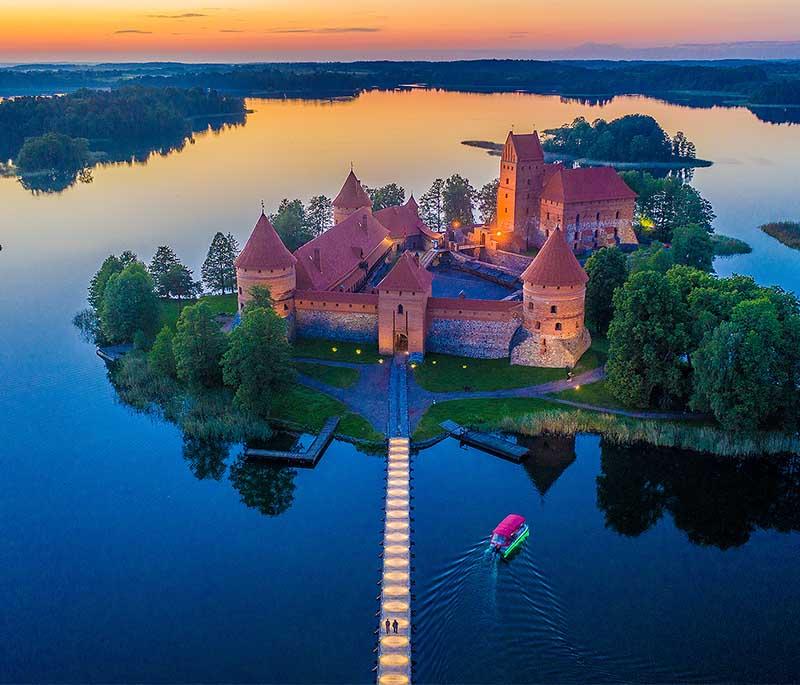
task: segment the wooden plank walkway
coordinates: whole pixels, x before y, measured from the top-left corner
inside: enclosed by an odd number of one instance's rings
[[[410,550],[411,532],[410,501],[410,443],[408,435],[407,381],[405,360],[394,360],[390,382],[389,395],[390,414],[383,547],[383,562],[381,584],[377,679],[378,685],[409,685],[411,681],[411,554]]]
[[[495,435],[468,429],[450,420],[440,423],[440,427],[454,437],[467,444],[482,450],[518,463],[528,455],[530,449]]]
[[[250,448],[245,449],[244,453],[245,459],[250,459],[274,462],[282,462],[287,464],[310,468],[315,466],[330,443],[340,420],[340,417],[331,417],[326,421],[317,437],[306,451],[285,451]]]

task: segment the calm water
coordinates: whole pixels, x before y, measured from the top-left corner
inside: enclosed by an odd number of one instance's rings
[[[264,202],[274,208],[282,197],[336,194],[352,160],[366,184],[400,183],[420,196],[433,178],[459,171],[479,186],[496,175],[497,159],[458,144],[463,138],[502,140],[509,126],[547,128],[579,116],[608,118],[635,111],[652,114],[672,133],[680,128],[716,166],[696,171],[695,182],[716,207],[718,230],[751,241],[755,253],[717,264],[719,273],[741,272],[800,292],[798,255],[756,231],[762,221],[800,216],[796,171],[800,127],[767,125],[745,110],[683,108],[640,98],[620,98],[601,108],[524,95],[472,95],[418,91],[372,94],[347,102],[251,101],[247,126],[200,136],[182,151],[135,166],[118,165],[94,170],[94,181],[55,195],[34,196],[11,179],[0,179],[0,518],[4,535],[0,549],[0,682],[368,682],[371,674],[382,480],[382,461],[337,442],[314,471],[230,470],[238,449],[225,462],[187,456],[177,429],[132,412],[117,402],[102,365],[69,324],[72,314],[84,305],[86,281],[106,254],[132,248],[148,261],[156,245],[168,242],[197,270],[215,230],[231,231],[244,241]],[[798,475],[781,464],[754,471],[668,455],[601,449],[597,438],[584,438],[548,449],[527,469],[443,443],[418,457],[416,476],[417,661],[419,681],[479,682],[620,680],[800,680],[800,556]],[[530,516],[535,534],[511,564],[493,564],[482,552],[490,528],[511,509]]]

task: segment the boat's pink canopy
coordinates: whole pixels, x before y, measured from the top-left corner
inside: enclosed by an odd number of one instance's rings
[[[516,514],[510,514],[497,525],[492,534],[499,534],[508,537],[518,528],[525,523],[525,519],[523,516]]]

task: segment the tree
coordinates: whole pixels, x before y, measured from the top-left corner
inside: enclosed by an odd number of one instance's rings
[[[442,194],[442,206],[446,225],[453,226],[457,224],[465,226],[472,226],[474,222],[473,208],[476,192],[468,180],[455,173],[446,180]]]
[[[478,209],[481,215],[481,221],[486,225],[490,225],[494,223],[496,219],[497,201],[497,196],[499,185],[499,179],[496,179],[483,185],[478,193],[477,198]]]
[[[98,311],[102,303],[104,291],[110,277],[114,274],[119,273],[127,266],[131,263],[137,261],[136,255],[129,251],[125,251],[118,257],[114,255],[110,255],[106,258],[98,271],[93,277],[90,282],[88,300],[93,309]]]
[[[129,264],[120,272],[110,276],[104,289],[102,302],[99,314],[102,333],[110,343],[130,342],[138,330],[148,335],[155,332],[160,316],[158,300],[153,289],[153,282],[144,265],[138,261]]]
[[[222,372],[220,361],[226,347],[226,339],[220,328],[208,303],[201,300],[195,304],[184,307],[178,320],[173,342],[173,351],[175,356],[177,377],[191,386],[213,387],[219,385],[222,379]]]
[[[290,201],[284,197],[276,212],[270,218],[274,227],[289,251],[293,251],[310,240],[313,236],[308,226],[304,207],[302,202],[298,199]]]
[[[230,345],[222,360],[225,384],[235,389],[234,401],[243,410],[264,419],[269,417],[274,398],[292,379],[292,351],[286,335],[286,322],[271,308],[247,306],[244,310],[241,323],[231,334]]]
[[[256,285],[250,289],[251,300],[247,304],[248,307],[258,307],[268,309],[273,308],[274,301],[273,300],[268,286]]]
[[[157,335],[148,356],[148,360],[150,367],[155,373],[173,378],[177,376],[175,356],[173,349],[173,336],[172,331],[169,325],[165,325]]]
[[[323,194],[310,198],[306,212],[306,221],[309,232],[314,237],[318,236],[333,224],[333,208],[331,200]]]
[[[590,256],[585,265],[585,269],[589,277],[586,290],[585,307],[586,321],[593,333],[605,335],[613,315],[613,296],[616,289],[624,284],[628,275],[628,268],[626,256],[616,247],[601,249]]]
[[[373,212],[391,206],[398,206],[405,203],[405,189],[393,183],[374,189],[368,189],[367,191],[371,199]]]
[[[676,287],[663,274],[653,271],[644,271],[631,276],[613,295],[614,316],[609,329],[609,359],[606,367],[608,383],[613,394],[626,405],[642,408],[656,405],[669,407],[686,396],[688,367],[685,361],[688,350],[687,316]]]
[[[693,267],[700,270],[709,272],[713,270],[714,246],[709,233],[697,225],[692,224],[686,226],[676,227],[673,232],[672,249],[671,248],[674,263]]]
[[[164,280],[165,276],[173,266],[180,264],[180,261],[174,251],[168,246],[163,245],[158,247],[150,263],[149,270],[154,282],[156,291],[160,297],[167,297],[169,294],[169,290]]]
[[[234,263],[239,251],[237,242],[231,234],[224,235],[218,231],[213,238],[201,270],[202,280],[210,292],[225,294],[229,292],[235,292],[236,284],[236,273]]]
[[[55,132],[49,132],[41,136],[28,138],[21,147],[16,162],[21,172],[26,173],[46,170],[76,172],[86,166],[89,158],[89,151],[88,140],[81,138],[75,138]]]
[[[443,194],[445,182],[441,179],[436,179],[429,190],[421,196],[419,203],[420,213],[420,217],[432,230],[441,231],[444,225],[443,218]]]
[[[296,469],[268,464],[260,464],[240,458],[231,465],[229,477],[234,487],[239,493],[242,501],[246,506],[256,509],[265,515],[271,517],[280,515],[290,508],[294,499]]]
[[[161,284],[168,297],[176,297],[178,300],[192,298],[200,292],[200,284],[194,281],[192,272],[189,268],[182,264],[173,264],[161,278]]]
[[[666,273],[674,264],[671,252],[665,248],[661,243],[654,242],[647,247],[641,247],[629,255],[629,271],[631,275],[642,271],[656,271],[662,273]]]

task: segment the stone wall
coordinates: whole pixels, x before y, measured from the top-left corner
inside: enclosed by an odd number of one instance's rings
[[[501,358],[508,357],[512,337],[519,326],[519,320],[494,321],[445,318],[432,318],[429,323],[426,344],[427,351],[475,358]]]
[[[370,343],[378,344],[378,317],[376,313],[337,312],[298,308],[295,317],[295,335],[300,338],[320,338],[343,341]]]
[[[521,328],[514,339],[511,354],[511,364],[520,365],[553,368],[560,368],[573,367],[591,344],[591,337],[585,328],[578,337],[563,339],[538,335]]]
[[[481,260],[488,263],[505,268],[519,275],[529,266],[534,258],[520,254],[485,247],[481,249]]]

